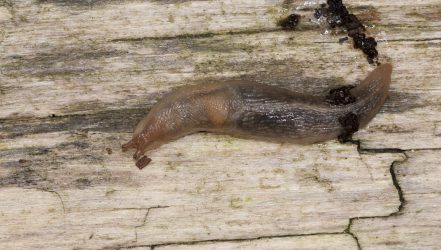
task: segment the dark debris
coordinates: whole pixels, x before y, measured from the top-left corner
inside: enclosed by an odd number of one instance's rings
[[[300,20],[300,15],[294,14],[292,14],[287,17],[279,21],[278,24],[280,26],[285,30],[292,30],[296,28]]]
[[[352,140],[352,135],[359,130],[359,123],[358,116],[351,112],[343,116],[338,119],[344,130],[343,130],[342,134],[338,136],[338,138],[339,142],[344,143]]]
[[[356,98],[350,93],[350,90],[355,87],[350,85],[349,86],[345,86],[337,88],[330,90],[328,96],[327,94],[326,101],[329,103],[333,105],[345,105],[356,102]]]
[[[359,19],[354,14],[350,14],[346,7],[342,2],[342,0],[327,0],[327,5],[322,6],[320,9],[316,9],[314,15],[317,19],[321,17],[326,18],[327,22],[331,28],[343,27],[347,30],[348,36],[352,38],[354,43],[354,47],[362,50],[367,57],[369,63],[372,64],[375,62],[378,64],[378,52],[376,48],[377,43],[373,37],[366,37],[365,33],[366,29]]]
[[[136,162],[136,166],[141,170],[147,166],[152,160],[146,156],[144,156]]]

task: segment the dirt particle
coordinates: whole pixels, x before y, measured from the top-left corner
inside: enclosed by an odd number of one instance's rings
[[[20,159],[17,161],[21,164],[23,164],[29,162],[29,161],[24,159]]]
[[[282,168],[275,168],[277,169],[273,169],[272,172],[276,174],[284,174],[285,172],[286,171]]]
[[[136,166],[141,170],[147,166],[151,161],[151,159],[146,156],[144,156],[136,162]]]
[[[333,105],[345,105],[356,102],[356,98],[350,93],[350,90],[355,87],[353,86],[345,86],[337,88],[336,88],[329,91],[329,93],[326,98],[327,102]]]
[[[300,15],[294,14],[292,14],[287,17],[279,21],[278,24],[280,26],[285,30],[292,30],[296,28],[300,20]]]
[[[78,187],[83,188],[84,188],[91,185],[91,181],[89,179],[85,178],[80,178],[75,181]]]
[[[108,155],[111,155],[113,152],[111,148],[106,148],[106,151]]]

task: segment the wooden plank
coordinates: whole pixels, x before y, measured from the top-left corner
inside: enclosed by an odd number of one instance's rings
[[[333,87],[356,82],[372,70],[361,53],[349,43],[339,44],[337,40],[345,34],[326,35],[324,29],[308,19],[320,1],[243,0],[199,1],[66,1],[60,0],[32,1],[0,1],[0,201],[0,248],[26,249],[51,247],[60,249],[135,248],[219,248],[274,248],[288,246],[301,248],[346,249],[387,247],[393,248],[434,247],[439,212],[437,208],[436,169],[440,162],[433,151],[412,153],[408,150],[441,148],[441,87],[439,77],[441,70],[441,20],[439,0],[409,1],[345,1],[369,26],[368,31],[379,39],[380,58],[395,65],[390,99],[369,126],[355,135],[361,147],[333,142],[308,146],[269,143],[207,134],[193,135],[164,146],[152,152],[153,164],[140,173],[133,165],[130,153],[122,154],[119,146],[130,138],[133,127],[159,98],[174,87],[193,83],[233,79],[249,79],[308,93],[323,94]],[[287,33],[276,26],[277,21],[293,10],[304,17],[297,31]],[[407,201],[404,210],[394,217],[401,204],[391,165],[400,171],[395,175]],[[404,152],[411,157],[405,164],[395,163],[405,160]],[[431,180],[422,186],[421,178]],[[418,168],[421,163],[428,167]]]
[[[408,161],[396,165],[397,178],[402,190],[406,202],[401,212],[395,216],[384,218],[373,218],[359,219],[355,220],[351,229],[358,238],[363,249],[440,249],[439,238],[441,234],[441,222],[439,214],[441,213],[441,193],[440,176],[441,170],[439,156],[441,152],[430,150],[425,151],[408,152]]]

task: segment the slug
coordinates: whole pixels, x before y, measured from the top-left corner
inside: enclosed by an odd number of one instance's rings
[[[309,144],[338,138],[346,133],[352,133],[365,126],[377,113],[387,98],[392,72],[392,64],[382,64],[375,69],[362,81],[357,86],[346,90],[354,100],[349,103],[342,104],[329,102],[326,97],[301,94],[293,92],[283,88],[250,82],[229,82],[209,83],[180,87],[165,96],[154,105],[148,115],[141,120],[134,130],[133,137],[130,141],[122,146],[124,152],[131,148],[137,149],[134,155],[137,165],[141,170],[152,160],[143,154],[168,142],[190,134],[203,131],[226,134],[236,137],[277,142],[286,142],[302,144]]]

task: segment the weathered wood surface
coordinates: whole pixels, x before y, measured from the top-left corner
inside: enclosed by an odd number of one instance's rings
[[[339,44],[338,40],[343,34],[323,35],[323,29],[309,21],[315,2],[271,0],[203,1],[108,1],[19,0],[0,2],[0,249],[54,248],[63,249],[129,248],[188,249],[303,249],[411,248],[439,249],[440,222],[441,110],[441,2],[437,0],[411,1],[346,1],[352,10],[370,25],[369,32],[380,40],[379,49],[382,61],[391,61],[395,67],[390,97],[382,111],[367,128],[356,134],[360,147],[335,142],[306,146],[250,141],[220,135],[200,134],[189,136],[151,152],[152,164],[142,172],[135,168],[130,154],[120,152],[120,145],[129,139],[134,126],[154,102],[173,87],[201,81],[236,79],[250,79],[310,93],[323,93],[332,87],[355,82],[372,69],[359,51],[352,49],[351,43]],[[282,31],[276,26],[277,20],[294,10],[304,16],[298,30],[293,32]]]
[[[407,152],[408,161],[396,165],[395,170],[405,201],[404,205],[401,212],[394,216],[379,218],[362,218],[358,220],[354,220],[351,229],[359,239],[361,245],[368,249],[378,249],[382,248],[399,249],[440,249],[441,245],[433,239],[438,239],[441,234],[441,195],[440,162],[439,151],[426,150],[422,151]]]

